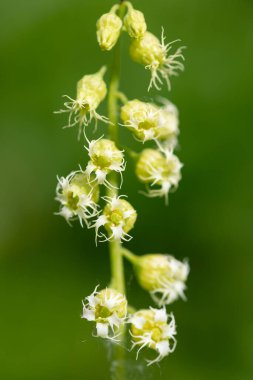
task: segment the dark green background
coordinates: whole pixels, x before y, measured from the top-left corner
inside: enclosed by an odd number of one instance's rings
[[[82,298],[91,292],[98,283],[106,286],[110,275],[106,245],[94,246],[94,231],[87,231],[76,224],[72,229],[60,218],[53,215],[59,206],[54,202],[56,174],[66,175],[79,164],[85,165],[83,144],[76,141],[76,129],[61,130],[64,119],[51,113],[62,105],[61,94],[75,95],[75,82],[85,73],[94,73],[102,64],[111,62],[112,54],[100,52],[95,39],[95,22],[114,2],[107,0],[10,0],[0,2],[1,54],[1,145],[0,154],[1,176],[0,199],[1,207],[0,310],[0,378],[4,380],[50,380],[109,379],[106,351],[100,341],[91,337],[91,325],[80,319]],[[252,93],[253,2],[249,0],[170,0],[140,1],[134,2],[145,14],[150,31],[159,34],[163,25],[169,40],[181,38],[186,46],[186,72],[173,80],[170,99],[178,105],[181,117],[180,158],[184,162],[183,179],[177,192],[170,197],[170,206],[166,208],[161,200],[149,200],[138,194],[140,186],[131,173],[126,174],[123,192],[127,194],[139,213],[138,221],[133,232],[134,238],[128,246],[137,253],[154,252],[169,252],[180,258],[189,257],[191,268],[187,294],[188,302],[179,301],[171,306],[176,316],[178,328],[178,347],[175,353],[163,361],[160,369],[152,369],[153,379],[194,380],[248,380],[253,378],[252,237]],[[124,37],[122,77],[122,89],[131,98],[148,99],[155,96],[155,91],[147,95],[148,74],[142,67],[131,62],[127,54],[128,39]],[[148,306],[150,299],[138,287],[127,266],[129,299],[138,307]],[[132,139],[127,132],[123,139],[131,143]],[[161,94],[169,96],[164,88]],[[128,164],[129,172],[134,166]]]

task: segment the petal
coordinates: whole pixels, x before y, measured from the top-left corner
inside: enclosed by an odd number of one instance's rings
[[[109,337],[108,333],[109,335],[109,328],[108,324],[104,323],[97,323],[96,326],[97,332],[97,336],[104,338],[108,338]]]
[[[130,318],[130,322],[138,329],[140,330],[142,329],[144,324],[145,324],[145,318],[140,316],[134,316]]]
[[[151,309],[154,311],[155,317],[155,321],[158,322],[167,322],[167,318],[168,318],[166,311],[166,309],[164,308],[160,309]]]
[[[83,310],[83,314],[81,318],[87,319],[89,321],[94,321],[95,319],[95,311],[84,307]]]
[[[164,340],[162,341],[157,343],[156,345],[156,349],[161,356],[163,357],[168,355],[170,351],[169,343],[168,340]]]
[[[118,316],[117,318],[117,316],[114,312],[114,314],[107,318],[109,324],[112,329],[113,327],[114,326],[119,327],[122,321]]]
[[[118,225],[120,226],[114,226],[116,227],[112,226],[111,228],[112,232],[112,234],[115,240],[122,240],[120,239],[124,236],[124,232],[122,226]]]
[[[105,182],[106,176],[107,173],[104,171],[100,169],[98,169],[95,171],[96,177],[98,184],[103,184]]]

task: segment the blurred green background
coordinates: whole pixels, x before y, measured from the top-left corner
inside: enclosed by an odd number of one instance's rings
[[[110,379],[106,351],[100,341],[91,337],[91,325],[80,319],[81,301],[99,283],[105,287],[110,277],[107,249],[102,243],[95,249],[94,232],[83,229],[77,224],[72,229],[60,218],[52,215],[59,208],[54,199],[57,174],[66,175],[80,164],[85,165],[83,143],[77,142],[75,129],[61,130],[65,118],[53,114],[62,104],[61,94],[75,95],[75,83],[83,74],[95,72],[102,64],[111,62],[112,54],[100,52],[96,43],[95,22],[114,2],[107,0],[11,0],[0,2],[1,80],[1,140],[0,155],[1,175],[0,198],[1,207],[0,306],[0,378],[4,380],[29,380]],[[159,35],[163,25],[169,41],[181,38],[186,47],[186,71],[172,82],[172,92],[168,95],[164,87],[162,94],[169,97],[180,109],[181,128],[179,156],[184,163],[183,179],[177,192],[171,195],[169,208],[165,208],[162,200],[149,200],[138,193],[141,187],[131,173],[126,174],[123,191],[139,212],[133,240],[127,246],[137,253],[156,252],[168,252],[180,259],[188,256],[191,268],[187,294],[188,302],[179,301],[170,307],[175,312],[178,328],[178,347],[174,354],[163,361],[160,368],[151,369],[152,379],[199,380],[248,380],[253,378],[252,234],[252,160],[253,8],[253,0],[171,0],[137,1],[133,4],[144,12],[150,30]],[[127,54],[128,37],[123,40],[122,90],[131,98],[149,99],[155,97],[155,92],[147,93],[148,73],[140,66],[130,61]],[[139,307],[148,306],[150,299],[137,285],[127,265],[128,291],[130,302]],[[131,134],[125,133],[123,138],[132,143]],[[148,380],[148,372],[142,376]],[[134,167],[129,163],[129,172]]]

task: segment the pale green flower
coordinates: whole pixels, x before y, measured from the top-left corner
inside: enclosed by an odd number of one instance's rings
[[[165,308],[159,309],[151,308],[149,309],[139,310],[130,317],[129,321],[131,324],[131,329],[130,333],[132,337],[132,349],[139,346],[137,353],[137,359],[140,351],[145,347],[149,348],[158,352],[158,356],[153,360],[148,360],[148,365],[151,365],[161,360],[175,350],[176,344],[176,328],[174,315],[172,313],[168,315]]]

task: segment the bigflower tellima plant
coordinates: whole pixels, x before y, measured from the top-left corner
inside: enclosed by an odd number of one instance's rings
[[[182,47],[174,49],[174,42],[166,42],[163,28],[160,40],[148,30],[144,15],[128,1],[121,1],[100,17],[97,22],[97,41],[102,51],[114,50],[114,55],[109,83],[105,82],[106,67],[102,65],[92,74],[84,75],[77,83],[76,97],[66,96],[65,108],[60,111],[68,113],[67,126],[78,127],[79,135],[84,136],[84,148],[88,153],[88,162],[64,177],[59,177],[56,192],[56,200],[60,203],[59,213],[70,225],[76,220],[83,226],[94,229],[95,243],[108,242],[111,267],[111,279],[108,286],[104,288],[97,285],[92,294],[85,297],[83,301],[82,318],[94,325],[94,336],[112,341],[115,360],[121,361],[127,349],[136,351],[136,360],[142,354],[148,365],[159,362],[174,351],[177,343],[175,318],[170,308],[172,303],[179,298],[185,300],[186,281],[189,273],[189,266],[186,260],[182,262],[168,254],[150,253],[139,256],[123,247],[123,243],[132,239],[132,233],[137,217],[137,211],[125,194],[119,194],[126,166],[125,153],[134,160],[136,176],[143,185],[142,193],[149,197],[161,197],[168,203],[169,193],[177,188],[181,177],[182,164],[174,152],[178,142],[179,128],[179,119],[177,107],[168,100],[157,96],[157,103],[143,101],[139,99],[129,99],[120,89],[120,43],[121,35],[126,32],[130,39],[130,57],[150,72],[150,81],[147,87],[159,90],[164,83],[170,90],[171,78],[184,69]],[[152,304],[145,309],[138,310],[127,300],[124,276],[124,258],[131,263],[139,285],[150,294]],[[121,143],[119,131],[126,128],[140,144],[140,152],[135,152]],[[101,122],[107,123],[108,135],[104,136],[100,133],[97,139],[88,138],[91,129],[98,128]],[[108,95],[108,116],[101,115],[98,107]],[[124,372],[120,366],[115,368],[114,379],[123,380]]]

